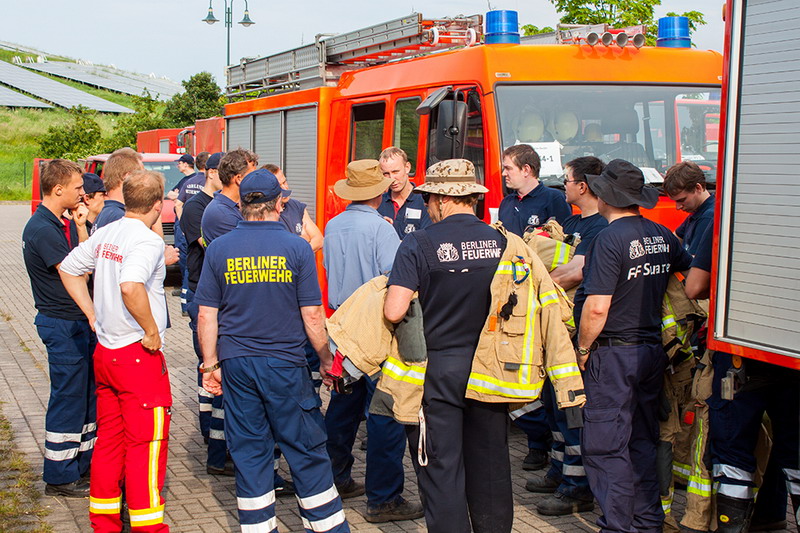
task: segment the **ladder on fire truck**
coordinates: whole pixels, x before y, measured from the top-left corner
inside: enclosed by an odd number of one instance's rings
[[[239,65],[229,66],[227,73],[227,95],[229,99],[251,93],[261,94],[292,91],[335,84],[343,71],[382,63],[462,46],[470,46],[481,41],[483,16],[479,15],[437,19],[425,19],[419,12],[407,16],[351,32],[332,36],[317,36],[314,43],[264,57],[242,59]]]

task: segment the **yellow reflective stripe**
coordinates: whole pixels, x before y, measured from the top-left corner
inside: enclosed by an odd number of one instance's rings
[[[565,364],[557,365],[546,369],[548,374],[552,380],[560,379],[572,376],[580,376],[580,372],[579,368],[576,363],[567,363]]]
[[[677,325],[674,315],[667,315],[663,317],[662,318],[662,332],[672,327]]]
[[[533,357],[533,344],[535,329],[536,305],[536,301],[534,297],[534,291],[532,277],[528,276],[528,301],[526,307],[526,321],[525,334],[523,342],[523,346],[522,363],[519,369],[519,382],[523,384],[531,383],[531,377]]]
[[[711,496],[712,483],[710,479],[702,478],[700,466],[702,460],[703,440],[703,418],[698,418],[699,429],[695,445],[694,468],[694,474],[690,476],[689,483],[687,487],[687,492],[693,493],[700,496],[707,497]]]
[[[119,514],[121,509],[121,495],[114,498],[97,498],[90,496],[90,505],[89,507],[90,513],[99,514]]]
[[[542,307],[558,302],[558,290],[553,290],[544,293],[540,295],[539,300]]]
[[[402,381],[422,386],[424,383],[425,371],[424,367],[411,367],[392,357],[388,357],[384,363],[381,372],[389,377],[398,381]]]
[[[154,423],[153,439],[150,443],[148,471],[148,489],[151,508],[159,506],[160,501],[160,495],[158,486],[159,460],[161,448],[161,440],[163,439],[164,419],[164,407],[156,407],[153,409]]]
[[[526,272],[523,264],[509,261],[501,261],[498,265],[498,267],[495,274],[512,274],[515,268],[518,275],[524,276]]]
[[[567,325],[572,327],[576,327],[575,326],[574,316],[564,323]]]
[[[151,525],[159,524],[163,522],[164,508],[164,504],[162,504],[157,506],[145,509],[133,510],[135,509],[129,509],[131,525],[133,527],[141,527]]]
[[[556,245],[552,262],[551,263],[551,268],[548,270],[552,271],[559,266],[567,263],[569,256],[569,251],[571,250],[571,246],[567,244],[562,241],[555,241]]]
[[[535,399],[539,397],[543,385],[542,381],[532,384],[508,382],[477,373],[471,373],[468,382],[467,388],[471,390],[489,395],[523,399]]]

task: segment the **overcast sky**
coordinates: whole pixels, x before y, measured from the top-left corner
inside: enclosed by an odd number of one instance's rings
[[[81,0],[74,2],[59,0],[1,0],[0,40],[40,49],[46,52],[118,67],[146,74],[153,73],[179,81],[203,70],[211,71],[221,86],[225,85],[226,32],[222,21],[211,26],[201,22],[207,12],[209,0]],[[247,28],[235,23],[242,19],[245,1],[233,0],[234,23],[231,33],[231,57],[233,62],[244,56],[268,55],[311,42],[318,33],[342,33],[407,15],[417,10],[427,18],[485,13],[489,8],[518,10],[521,25],[556,26],[558,15],[549,0],[398,0],[378,3],[373,0],[281,1],[249,0],[250,17],[256,24]],[[721,16],[723,0],[664,0],[655,15],[662,16],[669,11],[682,12],[694,9],[703,12],[708,23],[693,36],[698,48],[723,51],[724,25]],[[213,0],[214,14],[220,20],[224,19],[223,0]]]

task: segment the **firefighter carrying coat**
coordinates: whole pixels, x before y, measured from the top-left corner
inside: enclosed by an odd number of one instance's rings
[[[539,399],[545,374],[549,375],[555,387],[559,408],[582,406],[585,401],[582,380],[564,321],[572,315],[571,305],[563,292],[553,283],[540,259],[519,237],[506,231],[500,223],[495,228],[504,234],[508,241],[491,284],[490,312],[485,322],[474,357],[465,397],[483,402],[518,404]],[[408,363],[403,360],[392,335],[393,327],[383,316],[387,277],[381,275],[361,287],[342,304],[328,321],[328,333],[340,351],[360,370],[369,375],[381,372],[378,390],[391,397],[391,411],[397,421],[406,424],[417,423],[422,397],[426,363]]]

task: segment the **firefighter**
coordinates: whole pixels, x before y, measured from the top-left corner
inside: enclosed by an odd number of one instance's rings
[[[320,358],[322,376],[330,369],[332,357],[327,345],[325,322],[313,253],[307,242],[285,230],[279,219],[283,204],[280,197],[291,192],[281,188],[275,175],[260,168],[242,179],[239,191],[243,220],[230,232],[219,237],[208,247],[195,301],[199,307],[199,336],[203,357],[202,371],[204,387],[213,394],[221,394],[223,387],[227,444],[236,467],[235,480],[240,523],[244,531],[276,531],[273,453],[275,442],[279,444],[292,470],[300,513],[305,529],[313,531],[349,532],[340,497],[334,485],[330,462],[325,448],[326,438],[320,407],[321,403],[312,386],[303,349],[307,335]]]
[[[379,157],[381,171],[384,176],[393,180],[388,191],[384,193],[378,212],[392,223],[401,240],[409,233],[428,227],[431,223],[427,210],[419,194],[413,194],[413,190],[416,186],[410,179],[411,164],[405,151],[400,148],[392,146],[383,150]]]
[[[532,147],[526,144],[518,144],[505,149],[503,153],[503,177],[508,188],[514,190],[501,201],[498,213],[499,219],[508,230],[520,236],[524,234],[527,227],[538,227],[551,218],[555,218],[561,225],[571,214],[571,210],[565,199],[564,194],[541,183],[538,178],[541,167],[540,157]],[[535,402],[527,408],[532,410],[515,419],[515,423],[527,434],[529,451],[523,462],[523,470],[539,470],[547,464],[547,456],[551,441],[550,430],[541,402]]]
[[[663,189],[676,204],[676,208],[690,214],[676,230],[676,234],[683,242],[685,248],[693,257],[697,252],[700,239],[709,225],[713,225],[715,198],[708,190],[704,173],[696,163],[689,161],[683,161],[669,168],[664,178]]]
[[[800,449],[800,433],[798,429],[800,386],[800,372],[716,351],[713,356],[714,373],[711,397],[707,400],[710,410],[709,432],[715,493],[717,533],[735,533],[773,529],[783,529],[785,525],[787,487],[796,514],[800,508],[800,471],[798,467],[798,453]],[[712,261],[713,223],[705,229],[686,281],[687,296],[697,298],[708,297]],[[773,433],[773,445],[761,488],[755,503],[757,462],[756,448],[763,417],[765,413],[769,416]]]
[[[60,265],[61,277],[67,290],[97,331],[98,345],[94,355],[94,366],[97,385],[97,443],[92,461],[89,509],[93,530],[101,532],[121,531],[121,490],[124,485],[130,516],[131,530],[135,532],[167,532],[170,528],[163,523],[164,499],[161,494],[165,480],[172,399],[165,358],[161,350],[167,323],[167,310],[163,284],[166,273],[163,240],[150,229],[160,216],[164,195],[164,176],[154,171],[135,171],[125,179],[122,187],[126,216],[101,228],[71,253]],[[95,272],[94,303],[90,297],[83,275]]]
[[[547,379],[544,395],[547,418],[553,435],[553,444],[551,454],[551,466],[545,477],[531,477],[526,484],[526,489],[532,492],[551,494],[537,503],[537,510],[540,514],[556,516],[594,510],[593,499],[580,453],[580,429],[569,427],[565,413],[557,407],[552,384]],[[588,156],[575,159],[565,164],[564,184],[567,202],[580,208],[581,213],[568,217],[564,224],[564,232],[580,238],[575,254],[569,262],[554,269],[550,274],[554,281],[567,290],[576,287],[582,282],[586,251],[598,233],[609,224],[598,211],[598,199],[588,186],[586,174],[600,175],[606,164],[596,157]]]
[[[418,291],[422,306],[428,357],[423,396],[424,425],[407,427],[411,449],[416,450],[422,432],[426,443],[428,464],[421,464],[417,454],[413,453],[428,531],[432,533],[474,531],[478,533],[510,532],[513,519],[513,504],[507,434],[509,421],[506,404],[482,402],[464,398],[478,339],[489,311],[490,286],[506,242],[501,233],[476,218],[473,209],[480,195],[489,191],[476,182],[473,163],[465,160],[451,160],[438,163],[429,169],[425,183],[414,190],[423,194],[433,224],[426,229],[413,232],[402,241],[393,266],[385,306],[386,319],[396,323],[405,316],[414,292]]]
[[[586,254],[583,283],[576,294],[575,316],[579,333],[577,347],[579,365],[586,371],[584,382],[587,396],[582,441],[584,464],[591,488],[603,512],[598,524],[602,531],[660,531],[664,516],[660,503],[655,456],[658,437],[658,399],[667,362],[661,342],[661,307],[670,272],[687,269],[692,259],[669,229],[641,217],[640,208],[652,209],[658,201],[658,190],[645,186],[643,172],[631,163],[618,159],[610,162],[601,174],[587,176],[589,187],[598,197],[598,210],[609,222],[609,226],[597,235]]]

